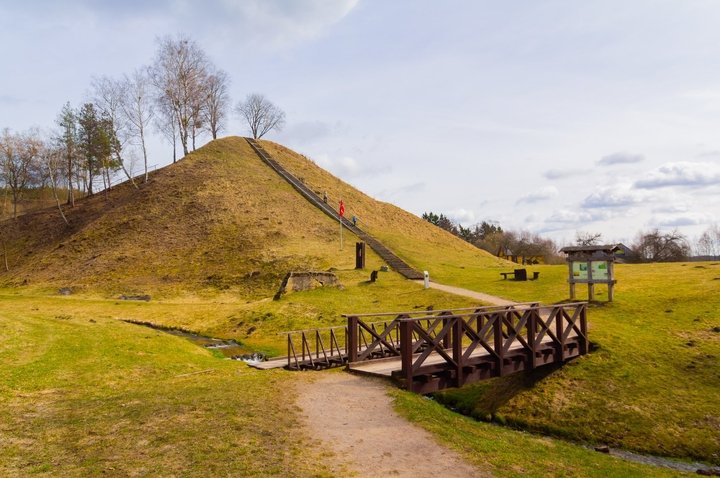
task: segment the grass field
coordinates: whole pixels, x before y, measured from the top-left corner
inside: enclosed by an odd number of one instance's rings
[[[479,419],[494,419],[514,426],[575,440],[609,444],[652,454],[694,458],[720,464],[720,345],[720,263],[681,263],[675,264],[620,265],[616,269],[617,282],[615,302],[591,307],[588,314],[591,340],[599,346],[599,350],[543,378],[532,380],[518,376],[499,379],[440,394],[441,400]],[[451,279],[464,286],[520,300],[560,301],[568,297],[565,266],[537,266],[530,269],[541,270],[540,280],[532,282],[502,281],[494,270],[470,271],[464,275],[456,270],[438,270],[435,277]]]
[[[239,362],[226,360],[181,338],[118,320],[164,318],[165,324],[193,329],[202,324],[202,316],[218,325],[244,305],[226,297],[211,301],[191,297],[184,301],[139,303],[87,297],[44,296],[0,290],[1,312],[0,363],[0,423],[0,475],[5,476],[307,476],[328,476],[326,464],[344,458],[319,452],[311,437],[303,435],[294,403],[294,382],[313,379],[314,374],[279,371],[256,371]],[[577,446],[472,421],[420,397],[399,390],[394,392],[399,411],[463,453],[470,461],[501,476],[678,476],[667,472],[628,463]],[[319,290],[289,295],[281,301],[260,304],[289,312],[302,325],[303,309],[309,316],[325,310],[328,323],[338,323],[331,310],[351,300],[394,309],[454,302],[451,298],[387,275],[381,276],[386,288],[370,291],[370,285],[360,284],[341,290]],[[283,321],[274,315],[258,327],[257,343],[273,343]],[[528,455],[534,459],[517,464],[518,456]]]
[[[57,316],[42,302],[25,300],[16,301],[0,313],[0,363],[0,476],[15,477],[38,476],[199,476],[323,476],[322,463],[302,446],[304,439],[292,408],[293,380],[297,377],[283,371],[257,372],[238,362],[221,359],[187,341],[157,331],[101,317],[88,318],[69,309]],[[28,303],[37,303],[36,311],[22,312]]]

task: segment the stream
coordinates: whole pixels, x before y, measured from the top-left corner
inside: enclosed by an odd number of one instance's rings
[[[216,350],[228,359],[245,361],[246,362],[261,362],[267,360],[266,356],[260,352],[254,351],[242,344],[232,339],[221,339],[209,337],[180,329],[174,328],[168,328],[145,322],[126,320],[125,322],[146,327],[172,335],[184,338],[197,345],[210,350]]]
[[[651,455],[646,455],[604,446],[591,446],[570,442],[575,444],[597,452],[607,454],[628,461],[648,465],[656,466],[689,473],[695,473],[706,476],[720,476],[720,467],[715,467],[704,463],[685,461]],[[456,413],[469,417],[454,407],[443,405],[448,409]],[[547,436],[522,430],[523,433],[527,433],[532,435],[545,438]],[[489,423],[495,426],[506,428],[496,423]],[[435,400],[434,398],[427,396],[428,400]],[[549,437],[555,439],[560,438]]]

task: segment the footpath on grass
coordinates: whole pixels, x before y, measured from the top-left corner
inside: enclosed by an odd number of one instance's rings
[[[503,306],[516,304],[516,302],[499,297],[462,288],[433,282],[429,283],[430,288],[436,289],[444,292],[466,297],[493,305]],[[418,283],[423,284],[423,281],[415,281]]]
[[[384,381],[345,373],[329,372],[310,382],[303,381],[298,387],[298,401],[307,434],[315,439],[316,445],[333,453],[327,464],[332,470],[334,476],[386,476],[416,478],[454,477],[459,478],[492,476],[465,462],[459,455],[436,442],[430,433],[398,416],[392,408],[392,400],[386,392],[388,386]]]

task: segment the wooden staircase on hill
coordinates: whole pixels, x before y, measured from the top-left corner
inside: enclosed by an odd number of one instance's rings
[[[339,216],[338,212],[324,201],[301,181],[284,168],[267,153],[257,141],[251,138],[245,138],[250,145],[262,160],[290,184],[304,197],[312,204],[336,221],[340,221],[344,227],[356,235],[370,247],[394,270],[408,279],[417,280],[423,280],[424,274],[414,269],[376,239],[356,226],[350,220]]]

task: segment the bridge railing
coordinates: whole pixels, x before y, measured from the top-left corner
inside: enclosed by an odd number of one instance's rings
[[[469,308],[446,309],[435,311],[422,310],[418,311],[361,314],[343,314],[348,322],[348,362],[355,362],[369,359],[400,355],[400,324],[402,320],[410,319],[419,323],[422,330],[433,338],[452,315],[489,313],[495,311],[511,311],[517,308],[532,305],[537,306],[538,302],[531,302],[504,306],[488,306]],[[419,332],[414,331],[412,335],[413,344],[421,344]],[[450,344],[446,338],[445,345]]]
[[[343,326],[337,326],[310,330],[301,330],[286,332],[287,338],[287,368],[293,370],[326,368],[343,365],[346,361],[347,328]]]
[[[533,368],[553,362],[560,362],[588,352],[587,329],[587,303],[576,303],[545,306],[537,305],[517,306],[500,310],[477,310],[471,312],[446,314],[439,316],[398,318],[400,345],[401,369],[394,375],[409,389],[424,393],[451,386],[461,386],[467,382]]]

